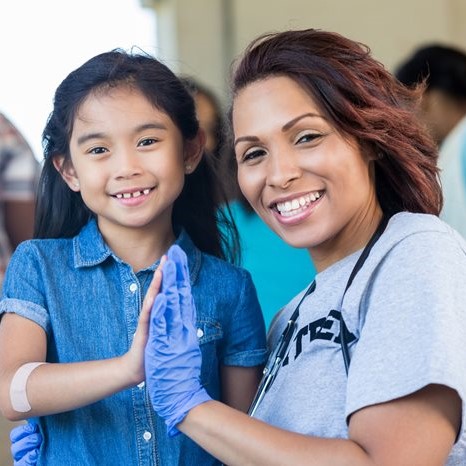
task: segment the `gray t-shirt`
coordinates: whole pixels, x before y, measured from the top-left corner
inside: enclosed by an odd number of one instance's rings
[[[422,214],[400,213],[391,218],[385,231],[372,250],[341,303],[344,288],[361,251],[344,258],[316,276],[316,289],[301,305],[297,328],[288,355],[272,386],[257,409],[256,417],[281,428],[309,435],[332,438],[348,438],[347,417],[361,408],[406,396],[432,383],[449,386],[458,392],[463,402],[462,430],[448,460],[449,465],[466,465],[466,243],[460,235],[436,217]],[[347,328],[355,338],[350,344],[351,361],[348,376],[345,371],[339,337],[339,319],[341,309]],[[302,293],[289,303],[271,325],[268,344],[273,348]]]

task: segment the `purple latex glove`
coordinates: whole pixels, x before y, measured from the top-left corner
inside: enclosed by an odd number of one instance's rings
[[[14,461],[14,466],[33,466],[37,464],[39,450],[42,442],[42,437],[39,431],[38,426],[35,421],[15,427],[10,434],[10,439],[12,443],[11,447],[11,451]]]
[[[191,293],[186,254],[175,244],[168,251],[168,258],[163,268],[162,290],[155,300],[151,312],[149,335],[145,351],[145,368],[147,389],[154,409],[165,421],[169,435],[173,436],[179,433],[176,427],[185,417],[192,408],[211,399],[200,383],[201,356],[195,324],[196,322],[194,302]]]

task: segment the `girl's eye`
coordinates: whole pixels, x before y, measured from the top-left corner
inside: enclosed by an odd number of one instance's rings
[[[140,141],[139,140],[138,146],[149,146],[154,144],[159,141],[158,140],[154,138],[146,138]]]
[[[306,143],[313,142],[317,140],[322,137],[322,134],[318,133],[306,133],[299,135],[296,141],[296,144]]]
[[[103,147],[95,147],[91,149],[90,148],[89,153],[95,155],[99,155],[104,153],[107,152],[107,149]]]

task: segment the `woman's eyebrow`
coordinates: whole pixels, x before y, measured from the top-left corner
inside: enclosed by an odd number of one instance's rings
[[[325,119],[323,116],[316,113],[310,112],[308,112],[297,117],[286,123],[282,128],[282,132],[284,132],[288,130],[292,127],[299,121],[304,118],[309,117],[316,118]]]
[[[243,137],[239,137],[235,140],[234,145],[235,146],[240,142],[244,142],[242,141],[249,142],[258,142],[259,140],[260,139],[254,136],[241,136]]]
[[[299,121],[304,118],[309,117],[322,119],[326,120],[323,116],[313,112],[309,112],[298,116],[285,124],[284,124],[281,130],[284,132],[288,130],[292,127]],[[241,136],[236,139],[234,143],[234,147],[240,142],[258,142],[259,138],[252,136]]]

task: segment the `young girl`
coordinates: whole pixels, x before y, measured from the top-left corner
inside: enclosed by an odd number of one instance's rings
[[[40,184],[35,240],[23,243],[12,258],[6,277],[0,309],[0,402],[3,415],[12,420],[37,417],[43,441],[37,463],[49,466],[68,464],[206,465],[219,463],[184,435],[168,440],[162,420],[152,411],[144,380],[144,351],[149,311],[160,283],[159,260],[173,243],[182,248],[188,257],[193,297],[197,308],[196,337],[202,349],[202,382],[211,396],[245,412],[252,398],[266,353],[264,324],[253,285],[248,273],[222,260],[225,256],[218,225],[218,210],[213,193],[214,174],[202,159],[204,136],[198,127],[193,100],[182,84],[168,68],[149,56],[114,51],[94,57],[69,75],[56,90],[54,108],[44,132],[45,163]]]
[[[402,87],[361,45],[339,35],[314,29],[273,34],[260,38],[249,47],[235,72],[232,115],[239,183],[246,198],[266,223],[290,245],[308,249],[318,273],[314,282],[279,314],[270,331],[270,345],[275,350],[249,416],[214,400],[206,401],[204,389],[198,380],[199,358],[190,302],[185,293],[190,281],[175,281],[171,270],[185,268],[183,257],[167,261],[163,271],[163,289],[154,303],[145,360],[148,389],[154,409],[164,418],[171,431],[178,429],[229,466],[256,465],[358,466],[375,465],[457,466],[466,464],[466,352],[463,345],[466,339],[466,244],[463,238],[437,217],[442,205],[435,145],[418,122],[413,110],[419,94]],[[174,393],[173,375],[190,381]],[[177,288],[180,299],[172,299]]]

